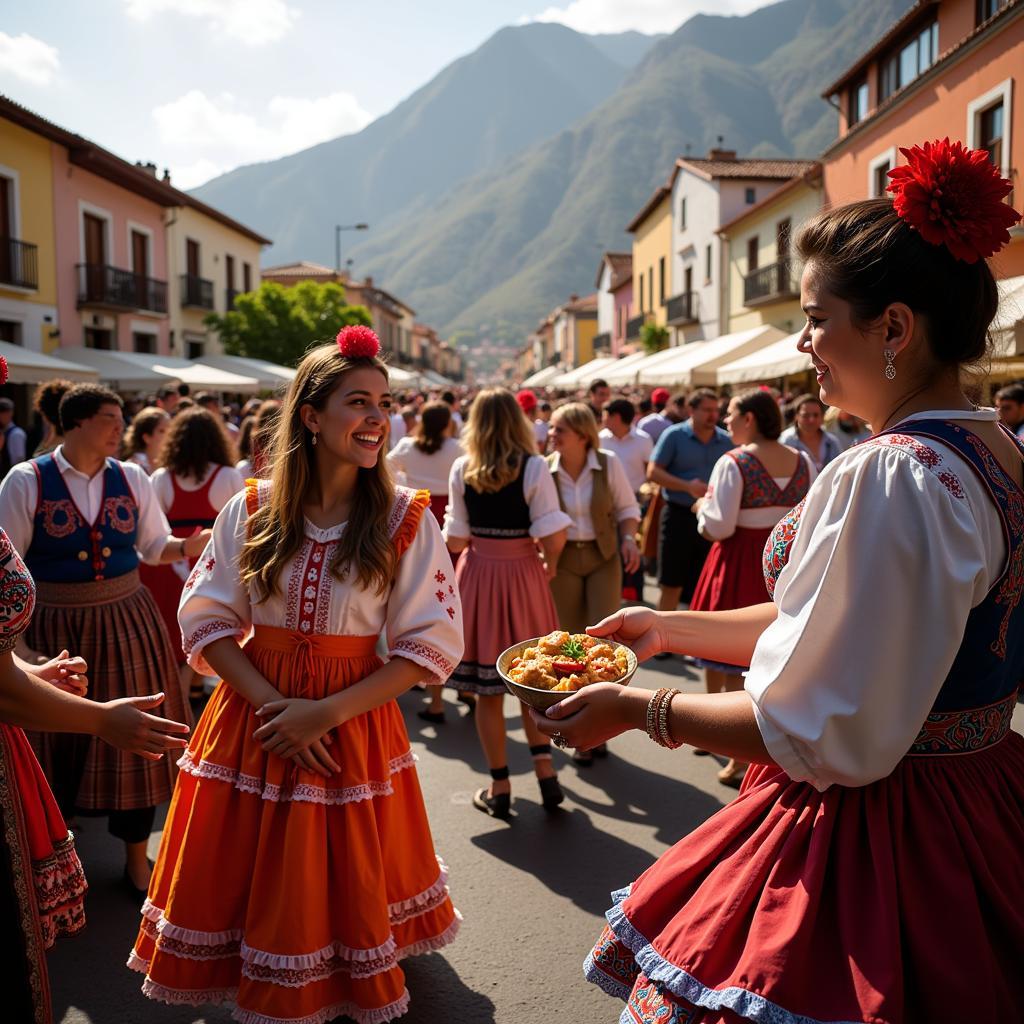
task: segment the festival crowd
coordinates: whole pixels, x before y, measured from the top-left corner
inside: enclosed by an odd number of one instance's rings
[[[601,379],[572,396],[497,388],[394,395],[375,333],[356,326],[306,353],[284,398],[226,407],[219,395],[165,387],[144,404],[97,385],[52,381],[38,388],[35,430],[13,424],[13,403],[0,397],[0,890],[5,1004],[14,1022],[50,1020],[45,950],[84,927],[85,878],[68,822],[98,815],[125,848],[124,885],[140,901],[139,931],[122,952],[148,998],[172,1004],[230,1003],[241,1024],[386,1024],[410,1005],[400,961],[453,942],[461,920],[434,844],[398,697],[416,687],[425,691],[419,717],[441,730],[459,702],[473,717],[490,776],[472,797],[477,812],[514,821],[500,653],[527,638],[584,633],[629,646],[640,660],[680,657],[704,671],[706,694],[596,682],[569,693],[545,713],[520,705],[541,804],[554,815],[564,802],[552,744],[586,767],[622,732],[638,728],[661,747],[726,758],[719,780],[740,794],[631,883],[608,870],[614,905],[583,966],[586,978],[625,1002],[622,1022],[910,1022],[1020,1019],[1019,954],[1024,942],[1024,739],[1009,729],[1024,665],[1024,383],[1001,388],[990,410],[965,395],[962,371],[984,360],[998,296],[988,263],[1018,216],[1000,201],[1010,184],[959,144],[930,143],[892,174],[895,200],[870,200],[818,214],[798,234],[806,325],[799,344],[813,362],[819,394],[612,389]],[[991,195],[983,224],[956,219],[957,194]],[[158,808],[169,802],[157,861],[146,858]]]

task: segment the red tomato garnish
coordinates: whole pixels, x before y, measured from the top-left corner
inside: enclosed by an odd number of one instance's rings
[[[585,667],[583,663],[572,660],[562,660],[558,661],[553,661],[552,666],[557,673],[568,675],[575,673],[582,672]]]

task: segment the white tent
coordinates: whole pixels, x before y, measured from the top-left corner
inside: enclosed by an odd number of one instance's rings
[[[618,361],[613,357],[597,357],[578,367],[561,374],[549,382],[548,386],[557,389],[572,389],[582,385],[589,384],[591,380],[601,376],[603,369]]]
[[[394,365],[388,365],[388,373],[390,381],[393,385],[397,385],[404,388],[418,388],[422,386],[421,377],[415,373]]]
[[[449,389],[455,386],[455,383],[451,380],[433,369],[428,369],[422,372],[422,380],[427,384],[437,387]]]
[[[812,363],[809,355],[797,351],[797,344],[802,332],[798,332],[773,342],[765,347],[719,367],[717,371],[717,381],[718,385],[765,382],[811,370]]]
[[[102,382],[122,391],[140,391],[154,389],[168,383],[169,377],[154,370],[134,363],[122,358],[126,353],[75,346],[67,346],[56,349],[54,355],[61,360],[66,359],[71,362],[88,366],[97,374]]]
[[[206,365],[237,374],[257,379],[262,390],[275,390],[285,387],[295,376],[295,369],[284,366],[265,360],[247,357],[224,355],[204,355],[202,361]]]
[[[199,389],[208,389],[232,393],[255,393],[261,390],[257,378],[240,375],[198,362],[177,357],[70,346],[56,350],[59,356],[94,368],[102,381],[124,390],[145,390],[154,388],[173,380],[181,381]]]
[[[648,361],[652,361],[652,365],[665,358],[674,350],[669,349],[650,355],[642,351],[618,359],[603,375],[612,388],[635,384],[640,367],[648,365]]]
[[[559,376],[563,371],[557,366],[547,366],[534,373],[522,382],[522,387],[527,388],[543,387],[548,385],[550,381]]]
[[[709,341],[688,344],[669,350],[674,356],[655,366],[645,366],[640,369],[639,380],[641,384],[669,386],[717,385],[717,368],[727,363],[762,348],[784,336],[781,330],[766,324],[740,332],[724,335]]]
[[[61,378],[77,382],[96,381],[98,377],[97,372],[89,366],[56,358],[50,355],[26,349],[19,345],[0,341],[0,353],[6,361],[8,366],[9,382],[13,384],[37,384],[56,378]]]

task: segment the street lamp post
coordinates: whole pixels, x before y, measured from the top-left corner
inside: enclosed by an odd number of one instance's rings
[[[369,225],[365,223],[358,223],[353,225],[335,225],[335,242],[336,258],[335,265],[336,273],[341,274],[341,231],[363,231],[368,230]]]

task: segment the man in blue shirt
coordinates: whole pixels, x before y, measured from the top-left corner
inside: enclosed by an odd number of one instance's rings
[[[719,402],[715,392],[700,388],[687,398],[690,420],[670,427],[661,434],[648,465],[648,480],[661,486],[666,505],[661,519],[659,539],[659,581],[661,588],[659,611],[675,611],[682,600],[689,604],[710,547],[710,543],[698,534],[696,517],[692,512],[693,503],[705,494],[712,469],[720,457],[735,447],[728,433],[717,426],[719,415]]]

